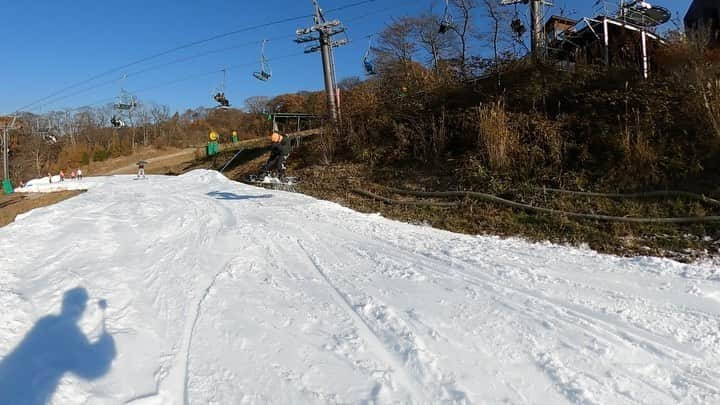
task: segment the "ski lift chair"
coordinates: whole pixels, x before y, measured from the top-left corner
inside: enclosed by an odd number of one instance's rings
[[[511,28],[513,32],[517,38],[521,38],[527,31],[526,27],[520,19],[516,17],[516,18],[512,20],[511,24]]]
[[[268,40],[263,40],[262,44],[260,62],[261,66],[260,67],[260,71],[253,73],[253,76],[257,79],[261,81],[267,81],[271,79],[272,74],[267,62],[267,59],[265,55],[265,47]]]
[[[49,133],[50,131],[51,125],[50,120],[46,118],[41,121],[41,117],[37,117],[36,124],[33,130],[34,133],[39,135],[43,135],[43,136]]]
[[[447,33],[452,27],[453,25],[451,20],[447,19],[442,19],[444,20],[441,20],[439,28],[438,33],[443,34]]]
[[[130,99],[126,100],[119,100],[116,104],[115,102],[114,108],[118,110],[128,111],[133,110],[136,106],[137,105],[135,100],[133,99]]]
[[[214,100],[220,104],[220,107],[229,107],[230,105],[229,101],[225,96],[223,92],[219,92],[214,95]]]
[[[363,58],[363,66],[367,75],[374,75],[377,73],[375,68],[374,61],[371,59],[370,54],[372,47],[372,36],[371,34],[369,41],[368,48]]]
[[[449,0],[446,0],[446,4],[444,14],[439,24],[438,33],[443,34],[447,33],[453,26],[452,17],[449,10]]]
[[[252,75],[257,79],[263,81],[268,81],[271,77],[272,76],[271,73],[267,72],[264,70],[261,71],[252,73],[254,74]]]
[[[367,58],[365,58],[363,62],[364,68],[366,72],[366,74],[370,75],[374,75],[377,73],[374,65],[372,61]]]
[[[132,110],[136,106],[135,103],[128,103],[118,102],[120,103],[116,103],[114,107],[119,110]]]
[[[120,128],[125,127],[125,123],[118,117],[115,114],[111,119],[110,121],[112,126],[116,128]]]
[[[117,101],[114,105],[114,108],[118,110],[128,111],[132,110],[136,108],[137,104],[136,98],[125,91],[121,89],[121,92],[117,99]]]

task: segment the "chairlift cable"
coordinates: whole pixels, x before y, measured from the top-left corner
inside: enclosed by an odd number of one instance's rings
[[[394,2],[392,6],[385,7],[377,10],[365,13],[352,17],[348,18],[344,18],[344,21],[348,22],[352,22],[361,20],[368,17],[380,14],[395,9],[403,7],[409,4],[413,4],[417,3],[417,0],[406,0],[402,1]]]
[[[307,18],[314,16],[306,14],[301,16],[289,17],[247,27],[215,35],[210,37],[185,44],[145,57],[115,68],[110,69],[86,79],[67,86],[54,92],[49,95],[33,101],[17,109],[16,113],[38,104],[44,101],[90,82],[127,68],[133,66],[158,58],[165,55],[212,41],[230,36],[275,25],[301,20]],[[328,12],[337,11],[355,7],[376,1],[377,0],[364,0],[328,10]]]
[[[188,76],[150,87],[135,91],[134,93],[138,94],[175,84],[191,80],[202,77],[205,77],[217,74],[218,70],[213,70],[213,71],[196,74]],[[247,63],[227,66],[227,70],[233,70],[250,66],[254,65],[258,62],[249,62]],[[304,52],[298,52],[286,55],[273,58],[268,60],[270,61],[284,59],[304,55]]]
[[[222,48],[199,53],[152,66],[126,74],[125,77],[133,77],[169,66],[188,61],[212,54],[225,52],[231,50],[243,48],[250,45],[261,43],[266,40],[254,40],[256,41],[247,42],[229,47]],[[87,92],[116,83],[122,79],[114,79],[86,87],[72,93],[63,95],[49,100],[43,105],[50,105]],[[384,8],[373,12],[363,14],[351,18],[346,21],[356,21],[371,16],[383,13],[389,10],[397,8],[405,4],[414,2],[414,0],[401,2],[389,7]],[[285,35],[271,38],[266,41],[283,40],[281,39],[295,38],[295,35]],[[85,106],[75,109],[71,109],[67,111],[74,111],[85,108]],[[92,103],[89,105],[94,105],[99,103]],[[92,79],[87,80],[92,82]]]
[[[226,48],[214,50],[188,57],[175,60],[167,63],[156,65],[146,69],[126,74],[126,77],[132,77],[173,64],[203,56],[212,53],[216,53],[237,48],[250,44],[256,44],[263,41],[253,41],[253,42]],[[205,77],[217,74],[217,70],[187,76],[158,85],[133,91],[132,94],[138,94],[179,83],[202,77]],[[115,83],[122,79],[118,78],[100,84],[85,88],[79,91],[50,101],[50,105],[68,98],[93,90],[97,88]],[[81,111],[91,107],[108,103],[117,99],[115,97],[104,99],[73,108],[64,109],[64,111],[70,112]],[[266,59],[267,62],[305,55],[304,52],[298,52],[281,56]],[[229,66],[226,69],[233,70],[254,65],[258,62],[248,62]],[[363,36],[367,38],[378,34],[379,32],[374,33]],[[274,39],[280,39],[291,38],[290,36],[275,37]],[[362,17],[369,15],[368,13]]]
[[[180,58],[167,62],[151,66],[147,68],[126,74],[126,77],[132,77],[163,68],[172,65],[188,61],[212,54],[224,52],[245,47],[250,45],[254,45],[263,42],[256,39],[256,41],[248,42],[228,47],[208,51]],[[113,79],[87,87],[86,87],[75,92],[52,99],[43,104],[46,105],[53,104],[71,97],[82,94],[89,91],[115,83],[116,83],[122,79]],[[271,40],[295,38],[295,35],[284,35],[286,36],[272,38]]]
[[[132,91],[131,94],[138,94],[179,83],[217,74],[218,70],[205,72],[182,77],[177,79],[154,86]],[[63,109],[67,112],[72,112],[81,111],[92,107],[109,103],[116,100],[116,96],[113,96],[77,107]],[[108,85],[119,81],[122,79],[113,79],[113,80],[91,87],[83,89],[85,90],[51,101],[54,103],[62,100],[102,86]],[[266,59],[267,62],[291,58],[298,56],[305,56],[303,51]],[[238,64],[227,66],[226,69],[233,70],[254,65],[258,62],[248,62],[246,63]],[[144,71],[138,71],[126,75],[130,77],[146,72]],[[379,32],[374,33],[362,36],[367,38],[378,34]],[[167,64],[157,65],[154,68],[160,68]],[[209,51],[212,52],[218,52],[222,50]],[[289,36],[285,36],[281,38],[289,38]],[[261,41],[255,41],[252,43],[257,43]],[[199,53],[197,56],[201,56]]]
[[[156,85],[132,91],[133,94],[139,94],[165,87],[184,82],[204,77],[212,76],[217,74],[218,70],[216,68],[215,70],[206,72],[198,73],[186,76]],[[88,108],[92,106],[103,105],[116,99],[114,98],[105,98],[105,99],[76,108],[65,110],[68,111],[80,111]],[[268,60],[279,60],[299,56],[305,56],[304,52],[298,52],[289,54],[273,58]],[[244,64],[231,65],[226,68],[229,70],[233,70],[254,65],[258,62],[249,62]]]
[[[134,61],[116,68],[111,69],[87,79],[59,90],[46,97],[37,100],[18,109],[20,111],[25,109],[56,95],[62,94],[66,91],[80,86],[87,83],[129,67],[146,62],[177,51],[185,49],[208,42],[245,32],[269,26],[303,19],[308,17],[308,15],[294,17],[278,20],[268,23],[247,27],[237,30],[220,34],[201,40],[195,41],[146,57]]]

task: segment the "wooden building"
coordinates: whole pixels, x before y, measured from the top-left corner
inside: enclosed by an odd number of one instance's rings
[[[710,45],[714,47],[720,47],[720,1],[716,0],[694,0],[691,5],[684,19],[684,23],[686,31],[689,35],[705,35],[709,36],[708,40]]]
[[[568,31],[573,29],[577,24],[579,20],[572,19],[562,16],[552,15],[548,20],[545,25],[544,31],[546,39],[546,43],[552,43],[558,40]]]
[[[605,16],[600,16],[595,18],[584,18],[576,23],[573,27],[566,28],[556,39],[548,41],[548,54],[570,69],[580,65],[589,66],[635,66],[646,79],[652,72],[653,56],[663,41],[658,35],[643,27],[616,18]]]

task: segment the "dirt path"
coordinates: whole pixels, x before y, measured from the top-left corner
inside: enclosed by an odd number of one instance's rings
[[[163,173],[163,174],[171,170],[175,167],[181,164],[190,162],[195,159],[196,148],[187,148],[171,154],[143,159],[148,162],[148,166],[146,170],[148,174],[152,173],[154,174]],[[119,168],[108,171],[106,174],[110,175],[117,174],[133,174],[137,171],[137,167],[135,161]]]

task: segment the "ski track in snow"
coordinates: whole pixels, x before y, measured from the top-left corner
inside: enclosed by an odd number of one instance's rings
[[[132,182],[132,175],[85,179],[89,192],[50,207],[33,210],[0,231],[0,305],[9,310],[0,313],[0,363],[40,318],[58,311],[63,292],[79,285],[89,290],[92,305],[102,298],[109,302],[105,315],[90,304],[79,325],[91,341],[97,335],[102,317],[118,348],[110,373],[89,382],[67,372],[55,390],[52,403],[156,405],[301,403],[320,404],[705,404],[720,403],[720,274],[717,261],[690,265],[654,258],[621,258],[550,244],[532,244],[516,239],[465,236],[386,220],[297,194],[259,189],[230,181],[215,172],[198,170],[179,177],[149,176],[146,182]],[[38,181],[37,192],[49,187]]]
[[[397,376],[404,388],[410,391],[412,402],[427,402],[428,400],[422,393],[422,388],[418,381],[415,381],[407,375],[404,365],[399,363],[394,357],[392,353],[386,353],[387,349],[384,347],[383,338],[378,335],[378,327],[371,324],[372,320],[367,317],[363,308],[353,304],[347,295],[342,292],[330,279],[326,273],[318,263],[316,257],[313,255],[298,241],[298,245],[307,255],[311,264],[318,272],[322,278],[333,292],[337,302],[342,306],[346,306],[348,314],[356,321],[360,334],[365,341],[373,346],[375,352],[383,356],[383,360],[392,367],[392,370]]]
[[[192,340],[195,333],[197,323],[200,317],[202,309],[202,306],[204,302],[219,278],[229,270],[227,269],[223,269],[213,277],[212,281],[208,287],[205,290],[197,305],[195,314],[190,329],[188,339],[188,343],[186,348],[184,388],[184,403],[189,404],[188,386],[190,371],[190,353],[192,345]]]

